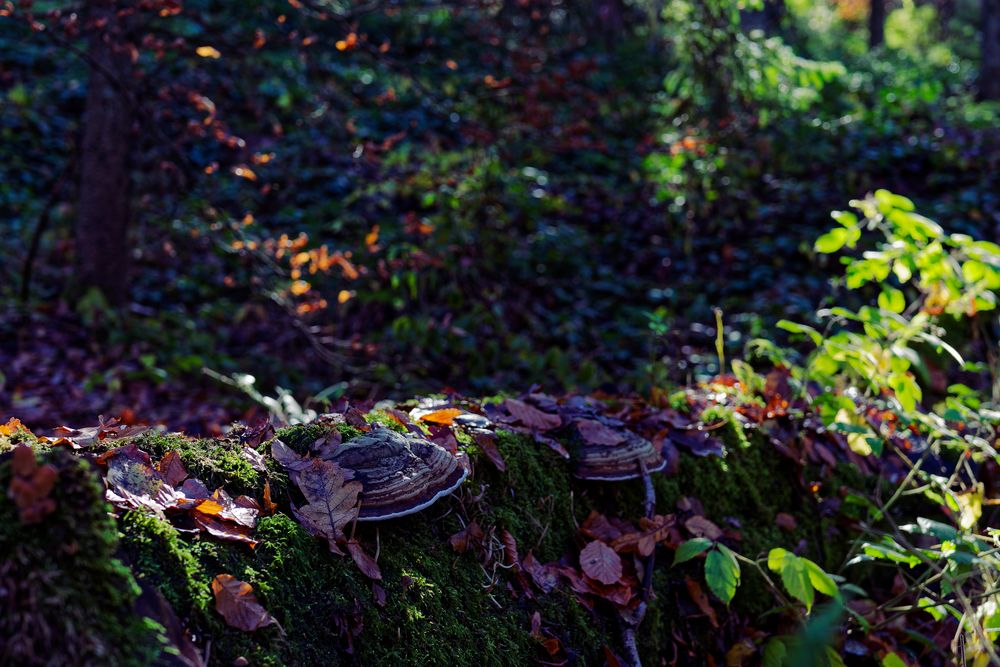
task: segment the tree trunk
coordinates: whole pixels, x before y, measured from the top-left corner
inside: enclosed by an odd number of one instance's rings
[[[1000,100],[1000,0],[982,0],[981,11],[982,44],[981,67],[979,82],[979,94],[982,99],[989,100]]]
[[[869,25],[869,48],[874,49],[882,45],[884,41],[884,29],[886,17],[886,0],[871,0],[870,4]]]
[[[122,25],[114,10],[114,3],[107,0],[89,0],[88,24],[93,25],[88,48],[90,67],[81,143],[78,211],[75,230],[78,287],[83,290],[94,288],[100,290],[111,305],[121,305],[127,298],[129,191],[129,167],[132,115],[126,88],[130,64],[128,54],[122,47]]]

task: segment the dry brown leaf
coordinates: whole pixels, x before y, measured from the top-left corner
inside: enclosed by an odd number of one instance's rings
[[[180,452],[176,450],[171,450],[166,453],[157,464],[156,469],[164,481],[171,486],[175,487],[181,484],[188,476],[187,472],[180,457]]]
[[[688,518],[684,523],[685,528],[693,535],[697,537],[704,537],[713,540],[719,540],[723,535],[722,530],[714,523],[703,516],[698,515]]]
[[[472,521],[466,527],[454,534],[449,538],[449,542],[455,552],[464,553],[471,548],[475,548],[482,544],[485,534],[483,530],[476,521]]]
[[[559,427],[561,424],[561,419],[559,415],[544,412],[522,401],[515,399],[509,398],[505,400],[504,405],[514,418],[521,422],[525,426],[534,429],[545,431]]]
[[[263,510],[265,514],[270,515],[275,513],[277,506],[272,499],[269,481],[265,481],[263,496]]]
[[[505,566],[510,567],[516,567],[519,563],[519,558],[516,540],[512,534],[506,529],[502,529],[500,535],[500,540],[504,547],[503,561]]]
[[[56,468],[48,463],[39,467],[34,450],[26,445],[20,445],[14,449],[12,456],[12,474],[8,494],[18,508],[21,523],[28,525],[41,522],[45,517],[56,510],[55,500],[49,497],[55,486],[58,475]]]
[[[276,619],[267,612],[257,599],[250,584],[238,580],[228,574],[220,574],[213,579],[212,586],[217,610],[231,627],[244,631],[251,632],[271,624],[277,624]]]
[[[527,555],[522,559],[521,565],[524,570],[530,575],[532,580],[539,589],[546,593],[550,593],[554,589],[558,582],[558,577],[556,572],[549,566],[540,564],[530,550]]]
[[[365,552],[363,548],[357,540],[352,539],[347,542],[347,549],[355,563],[364,575],[373,580],[382,580],[382,575],[376,561]]]
[[[586,419],[582,419],[576,422],[576,426],[582,438],[589,444],[597,446],[614,446],[626,440],[626,436],[595,420]]]
[[[674,524],[673,515],[657,515],[650,519],[645,518],[640,519],[641,532],[628,533],[616,539],[611,543],[611,547],[618,552],[635,552],[644,557],[648,556],[654,551],[656,544],[667,537]]]
[[[494,433],[483,431],[478,431],[474,433],[474,440],[477,445],[491,462],[499,471],[504,472],[507,468],[506,463],[498,449],[496,443],[496,437]]]
[[[797,522],[794,516],[788,513],[781,512],[776,515],[775,520],[775,524],[781,529],[787,532],[793,532],[797,526]]]
[[[310,466],[299,472],[297,482],[298,486],[307,500],[307,504],[298,508],[292,507],[293,513],[308,531],[327,540],[330,551],[343,556],[343,552],[336,544],[344,538],[343,528],[357,518],[360,507],[358,496],[363,486],[357,481],[347,481],[344,470],[334,463],[329,461],[315,459],[310,462]]]
[[[612,548],[600,541],[594,540],[585,546],[580,554],[580,564],[585,575],[603,584],[610,585],[616,583],[622,578],[622,563],[620,557]]]
[[[713,627],[718,628],[719,624],[715,611],[712,607],[708,598],[698,581],[695,580],[690,577],[685,577],[686,588],[690,597],[695,604],[708,618]]]
[[[257,541],[253,539],[251,528],[229,521],[223,520],[216,516],[193,512],[192,517],[194,521],[199,527],[218,539],[229,541],[240,542],[247,544],[252,548],[256,547]]]

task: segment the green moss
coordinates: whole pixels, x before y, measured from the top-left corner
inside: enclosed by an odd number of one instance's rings
[[[387,413],[381,410],[373,410],[365,416],[366,420],[372,424],[378,424],[385,427],[400,433],[406,433],[407,431],[405,427]]]
[[[577,531],[572,494],[572,479],[568,463],[547,447],[534,441],[531,436],[499,431],[497,435],[497,446],[507,466],[506,472],[501,473],[484,457],[479,457],[476,467],[477,478],[471,483],[485,485],[488,495],[483,507],[484,515],[480,522],[508,529],[517,541],[522,555],[530,549],[541,563],[559,559],[569,548]],[[586,512],[582,506],[580,510],[585,517]]]
[[[172,450],[178,451],[188,473],[204,482],[211,489],[224,487],[234,495],[242,494],[259,496],[263,492],[264,476],[252,466],[249,460],[243,454],[243,445],[234,439],[198,439],[188,438],[178,434],[168,434],[153,432],[147,432],[132,440],[138,447],[152,456],[155,460]]]
[[[37,445],[37,438],[27,429],[14,420],[11,420],[11,426],[12,432],[6,434],[5,424],[0,421],[0,455],[21,444],[25,444],[34,447]],[[16,427],[12,424],[19,424]]]
[[[571,664],[600,664],[604,644],[621,650],[614,610],[600,602],[595,613],[582,607],[572,592],[560,587],[550,595],[512,596],[507,586],[519,587],[510,571],[494,566],[482,567],[473,553],[456,554],[447,539],[462,527],[458,517],[476,521],[488,531],[510,530],[523,556],[530,550],[541,563],[559,560],[579,547],[578,525],[592,509],[634,521],[642,515],[644,492],[641,480],[609,483],[586,482],[572,478],[570,464],[529,436],[500,431],[496,443],[508,469],[501,473],[463,433],[458,440],[472,458],[474,473],[465,490],[422,513],[396,521],[358,527],[358,536],[371,553],[379,544],[383,599],[349,558],[336,556],[283,512],[260,519],[256,533],[257,549],[179,530],[168,521],[133,511],[120,517],[122,551],[138,580],[159,589],[200,645],[211,641],[213,660],[225,665],[242,656],[255,665],[275,666],[293,664],[523,665],[548,656],[530,633],[532,613],[540,612],[543,626],[558,638]],[[673,512],[682,495],[700,499],[710,519],[725,527],[729,516],[739,520],[742,540],[732,546],[751,557],[775,546],[794,546],[800,538],[816,536],[815,509],[802,506],[797,470],[761,436],[746,437],[732,424],[718,432],[729,448],[725,459],[682,456],[677,476],[654,476],[659,513]],[[267,475],[251,470],[235,441],[203,441],[149,433],[136,442],[155,457],[177,448],[190,472],[210,484],[260,497],[263,480],[270,480],[274,498],[284,500],[284,472],[270,461]],[[639,634],[640,652],[651,665],[668,653],[686,574],[701,580],[700,560],[670,569],[668,553],[662,553],[654,579],[654,596]],[[281,624],[249,634],[229,627],[215,610],[211,579],[222,572],[252,584],[262,604]],[[754,574],[747,571],[733,606],[755,615],[771,607],[771,596]],[[302,453],[332,425],[308,425],[282,429],[277,436]],[[135,592],[135,580],[103,547],[113,571],[93,574],[105,585]],[[793,512],[800,524],[794,535],[778,531],[773,518],[778,511]],[[110,630],[93,624],[87,629],[107,644]],[[106,515],[101,515],[112,542],[116,535]],[[106,604],[123,606],[120,592]],[[93,521],[80,530],[93,530]]]
[[[209,578],[191,548],[180,537],[178,532],[169,522],[149,514],[133,511],[124,514],[120,521],[123,548],[138,578],[157,588],[164,596],[176,613],[185,617],[207,608],[210,602],[210,591],[204,584]]]
[[[164,648],[159,624],[132,612],[140,590],[130,571],[116,556],[118,541],[114,522],[103,499],[103,489],[89,464],[63,450],[50,450],[39,455],[39,464],[53,464],[59,476],[50,497],[56,501],[56,510],[35,525],[22,525],[16,508],[5,492],[0,499],[0,576],[0,607],[17,612],[0,614],[0,637],[7,643],[3,658],[19,665],[79,664],[150,665]],[[10,454],[0,457],[0,488],[7,489],[11,480]]]

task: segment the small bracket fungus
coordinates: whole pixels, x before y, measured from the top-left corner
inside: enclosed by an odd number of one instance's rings
[[[577,446],[573,458],[575,466],[574,475],[582,479],[593,480],[616,481],[634,479],[643,477],[643,466],[648,474],[661,471],[668,465],[660,451],[648,440],[630,431],[620,431],[626,437],[621,442],[611,445],[601,445],[584,442]]]
[[[354,478],[362,483],[361,506],[358,521],[381,521],[415,513],[428,507],[440,498],[453,492],[466,478],[468,471],[457,458],[438,445],[418,436],[401,434],[386,428],[376,428],[370,432],[339,445],[326,458],[353,472]]]

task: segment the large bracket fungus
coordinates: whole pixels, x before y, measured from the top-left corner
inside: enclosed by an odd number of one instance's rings
[[[575,465],[574,475],[579,478],[590,480],[617,481],[640,478],[647,474],[662,471],[668,463],[659,450],[648,440],[630,431],[622,430],[623,440],[613,445],[582,443],[576,447],[573,457]]]
[[[381,521],[412,514],[427,508],[440,498],[450,494],[465,480],[468,470],[459,459],[438,445],[418,436],[400,433],[384,428],[376,428],[370,432],[338,445],[326,458],[351,471],[362,485],[360,514],[357,521]]]

